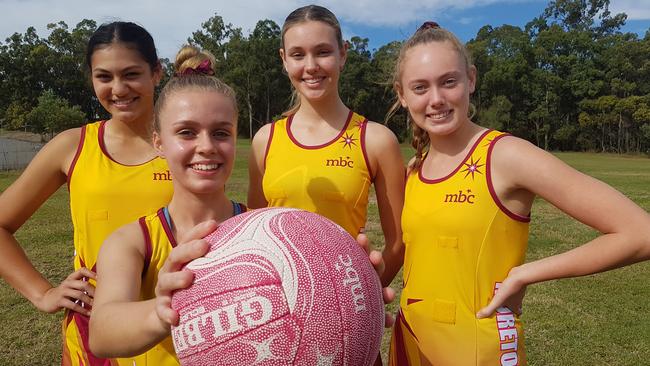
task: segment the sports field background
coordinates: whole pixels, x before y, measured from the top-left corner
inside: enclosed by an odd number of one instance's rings
[[[643,263],[597,275],[533,285],[528,290],[524,303],[525,342],[530,365],[650,365],[650,263]],[[0,365],[60,365],[60,323],[62,312],[55,314],[40,313],[0,279]],[[17,233],[18,239],[37,268],[53,283],[58,283],[72,271],[72,236],[66,187],[62,187]],[[579,170],[602,180],[620,190],[647,211],[650,210],[650,161],[647,157],[576,153],[557,153],[558,157]],[[533,208],[529,248],[527,254],[528,261],[568,250],[598,235],[591,229],[574,221],[543,200],[538,200]],[[232,199],[245,202],[247,185],[247,159],[249,148],[249,140],[239,140],[236,168],[228,184],[228,192]],[[381,245],[381,231],[373,196],[371,203],[368,226],[369,235],[374,245]],[[0,172],[0,191],[5,189],[20,175],[18,171]],[[409,147],[403,146],[404,157],[413,156]],[[402,279],[400,274],[392,284],[397,290]],[[387,308],[394,310],[398,304],[397,300]]]

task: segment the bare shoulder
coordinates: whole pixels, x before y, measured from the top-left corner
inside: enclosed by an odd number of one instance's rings
[[[491,164],[507,164],[511,166],[520,164],[529,165],[539,159],[555,159],[552,154],[549,153],[526,140],[512,135],[505,135],[493,144],[495,145],[492,147]]]
[[[383,138],[393,142],[398,143],[397,137],[395,135],[388,127],[383,124],[377,122],[371,121],[367,121],[367,134],[370,135],[374,138]]]
[[[81,136],[82,128],[72,128],[64,131],[58,134],[42,148],[42,155],[45,155],[50,164],[56,161],[58,167],[65,173],[67,173],[68,168],[74,157],[78,148]]]
[[[366,129],[366,134],[365,143],[369,150],[375,150],[380,151],[388,149],[393,149],[398,148],[399,143],[397,138],[393,132],[388,128],[384,125],[373,121],[368,121]]]
[[[115,256],[119,257],[121,255],[137,252],[144,256],[145,246],[145,240],[139,221],[134,221],[119,228],[108,236],[101,247],[99,257],[109,261],[115,261]]]
[[[255,134],[252,140],[252,145],[254,149],[266,148],[271,133],[272,123],[267,123],[260,128]]]

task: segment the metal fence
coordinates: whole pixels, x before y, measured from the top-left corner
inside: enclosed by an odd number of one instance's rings
[[[10,139],[0,137],[0,170],[17,170],[25,168],[32,159],[44,144],[42,143],[36,143]]]

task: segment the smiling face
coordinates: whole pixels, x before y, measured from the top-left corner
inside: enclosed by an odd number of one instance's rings
[[[166,159],[173,177],[175,191],[182,189],[187,190],[195,194],[203,194],[223,191],[224,186],[232,171],[234,165],[236,134],[236,112],[231,99],[216,91],[208,91],[198,88],[186,88],[174,92],[168,96],[164,105],[159,114],[159,131],[154,133],[154,144],[160,155]]]
[[[458,52],[449,41],[424,43],[413,47],[406,52],[400,69],[401,73],[397,90],[400,102],[404,108],[407,108],[414,123],[430,135],[446,135],[455,131],[464,124],[470,122],[468,115],[470,94],[475,90],[476,70],[473,65],[468,69],[464,60]]]
[[[291,26],[284,34],[283,41],[284,48],[280,49],[280,54],[291,83],[300,95],[302,100],[317,102],[329,97],[338,97],[338,80],[346,59],[346,48],[339,46],[335,29],[326,23],[319,21],[304,21]]]
[[[91,74],[94,91],[100,103],[113,118],[128,122],[136,121],[146,117],[145,123],[149,123],[153,109],[154,97],[154,90],[161,77],[161,73],[159,67],[152,71],[151,67],[142,57],[137,50],[119,42],[95,49],[91,58]]]

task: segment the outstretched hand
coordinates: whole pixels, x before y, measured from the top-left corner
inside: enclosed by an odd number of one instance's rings
[[[368,238],[365,234],[361,233],[356,238],[357,242],[364,250],[368,255],[370,261],[378,275],[381,276],[385,269],[385,263],[383,259],[382,253],[376,250],[370,250],[370,242]],[[390,287],[384,287],[382,290],[383,299],[385,304],[388,304],[395,300],[395,291]],[[394,323],[394,317],[389,313],[385,313],[385,327],[390,328]]]
[[[487,318],[494,314],[500,307],[505,306],[517,315],[521,315],[522,311],[522,304],[526,289],[526,284],[518,277],[516,267],[510,271],[508,276],[501,284],[490,303],[485,307],[478,311],[476,315],[478,319]]]
[[[87,281],[90,279],[96,280],[96,274],[88,269],[84,267],[73,272],[56,287],[52,287],[47,291],[36,305],[39,310],[49,313],[53,313],[63,309],[67,309],[89,316],[93,301],[95,287]]]
[[[206,254],[209,249],[209,245],[203,238],[215,230],[218,226],[217,222],[213,220],[209,220],[199,224],[180,237],[178,239],[179,245],[173,248],[160,270],[156,287],[156,311],[159,318],[167,325],[177,325],[179,321],[179,316],[177,312],[171,308],[171,302],[173,291],[189,287],[192,284],[194,277],[192,272],[182,270],[183,266],[193,260]]]

